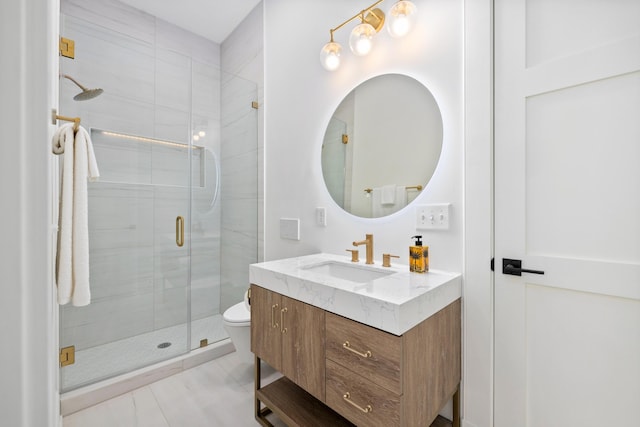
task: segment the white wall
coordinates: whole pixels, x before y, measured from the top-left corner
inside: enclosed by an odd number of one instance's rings
[[[0,299],[0,412],[3,426],[43,427],[56,425],[58,421],[57,388],[56,336],[50,326],[57,321],[53,306],[53,294],[50,226],[51,222],[51,184],[49,180],[51,161],[49,142],[54,128],[50,123],[50,108],[55,107],[56,89],[53,80],[57,65],[57,1],[44,2],[36,0],[5,0],[0,3],[0,47],[3,54],[0,58],[2,76],[0,83],[0,137],[3,152],[0,156],[0,197],[2,201],[0,220],[3,225],[3,240],[0,246],[0,263],[2,295]]]
[[[359,11],[364,6],[337,0],[319,2],[308,0],[266,2],[265,9],[265,148],[266,152],[265,229],[265,256],[266,260],[324,251],[343,255],[353,240],[363,238],[365,233],[374,233],[375,258],[380,262],[383,252],[400,255],[400,263],[408,264],[408,248],[415,233],[415,208],[409,207],[386,218],[375,220],[358,218],[344,212],[333,202],[324,185],[320,166],[321,143],[329,119],[340,102],[358,84],[374,76],[386,73],[404,73],[420,81],[432,92],[442,111],[444,130],[444,144],[440,163],[428,187],[418,198],[418,203],[448,202],[452,204],[450,230],[443,232],[423,232],[425,244],[429,245],[431,268],[462,271],[463,177],[463,50],[463,2],[446,0],[416,2],[419,10],[418,25],[405,41],[392,39],[385,31],[378,34],[372,54],[365,58],[357,58],[348,51],[347,41],[351,25],[335,32],[335,39],[346,47],[343,52],[341,68],[332,73],[323,69],[319,62],[319,51],[329,38],[329,30]],[[301,218],[301,241],[282,240],[279,236],[279,221],[281,217]],[[315,208],[319,206],[326,207],[328,227],[315,226]],[[381,5],[386,10],[391,6],[389,2]]]

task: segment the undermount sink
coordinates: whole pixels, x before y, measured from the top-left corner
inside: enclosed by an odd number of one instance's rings
[[[354,282],[363,283],[390,275],[395,273],[395,271],[388,271],[372,267],[368,267],[359,265],[329,261],[304,267],[305,270],[331,277]]]

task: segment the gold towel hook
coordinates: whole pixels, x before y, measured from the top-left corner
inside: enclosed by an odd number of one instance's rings
[[[76,132],[79,128],[81,121],[80,117],[70,117],[59,115],[58,116],[57,111],[56,109],[52,109],[52,124],[57,124],[57,120],[67,121],[72,122],[74,123],[73,128],[74,132]]]

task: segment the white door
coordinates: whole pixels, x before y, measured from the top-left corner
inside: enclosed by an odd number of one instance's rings
[[[640,0],[495,0],[495,396],[494,418],[496,427],[613,426],[640,426]],[[503,259],[521,260],[523,269],[543,270],[544,274],[524,273],[520,276],[502,273]]]

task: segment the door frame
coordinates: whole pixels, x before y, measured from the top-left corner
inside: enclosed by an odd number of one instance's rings
[[[1,376],[3,380],[3,401],[0,405],[4,420],[10,425],[37,426],[61,426],[59,412],[57,334],[57,307],[53,277],[54,248],[52,209],[52,155],[48,145],[55,128],[51,121],[51,108],[56,107],[58,82],[58,38],[59,4],[58,0],[44,2],[35,0],[5,0],[0,7],[0,22],[5,36],[0,42],[6,54],[0,61],[6,73],[0,84],[0,91],[8,102],[0,103],[0,122],[8,143],[4,144],[0,167],[4,181],[13,183],[2,189],[3,201],[13,208],[7,212],[10,221],[5,229],[5,241],[12,243],[3,246],[0,264],[5,275],[2,311],[1,334],[12,350],[2,361]]]
[[[464,233],[463,332],[462,426],[467,427],[493,426],[493,342],[494,338],[493,321],[493,297],[494,275],[489,266],[494,253],[493,163],[493,0],[464,0],[464,124]]]

